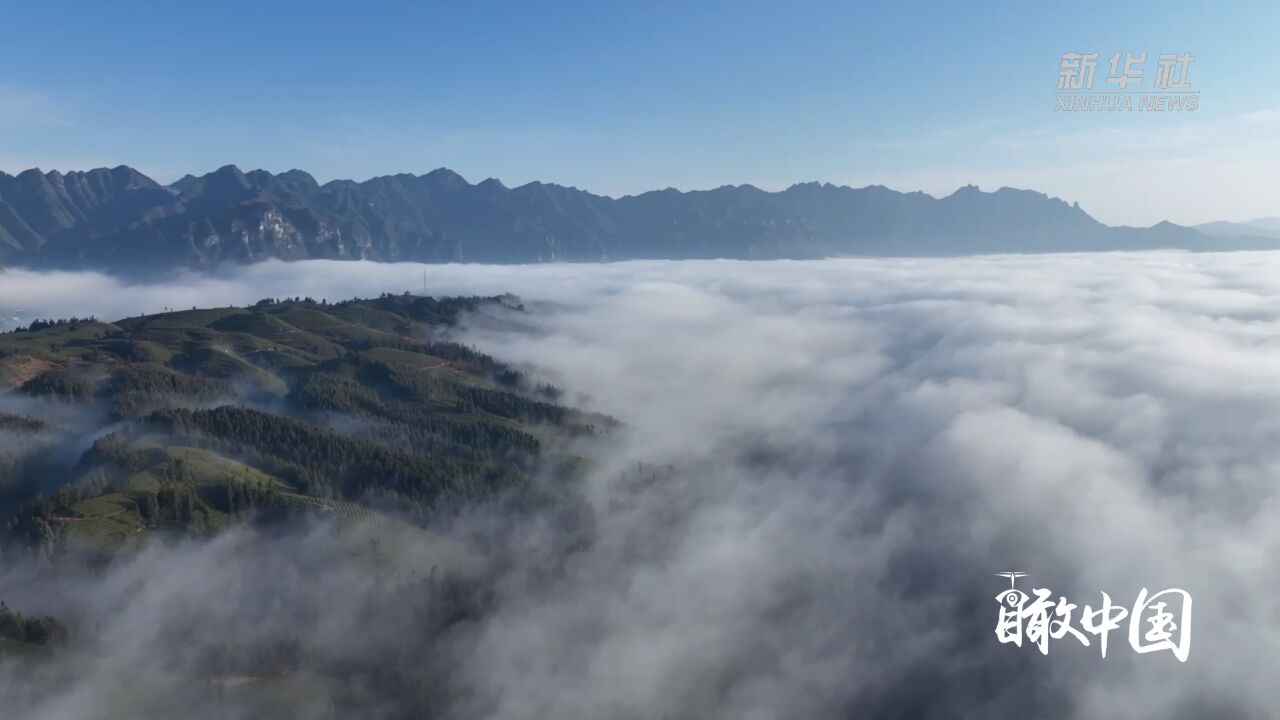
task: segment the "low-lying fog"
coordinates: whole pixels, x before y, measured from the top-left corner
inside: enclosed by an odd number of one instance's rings
[[[539,330],[516,333],[476,321],[462,339],[504,360],[527,363],[569,392],[565,399],[613,414],[627,426],[586,492],[597,534],[588,546],[565,549],[543,525],[521,529],[491,613],[446,646],[450,698],[438,713],[457,718],[780,718],[865,716],[1274,717],[1279,707],[1280,622],[1280,254],[1146,253],[914,260],[836,260],[816,262],[645,262],[511,266],[267,262],[212,277],[186,276],[162,284],[128,286],[91,273],[0,272],[0,308],[21,308],[28,318],[94,315],[105,320],[170,308],[251,303],[265,296],[347,297],[416,291],[434,294],[517,294]],[[306,573],[234,571],[233,536],[210,546],[158,551],[121,570],[95,591],[120,642],[120,662],[143,662],[165,634],[138,630],[216,617],[263,594],[287,599],[310,581]],[[996,643],[997,595],[1009,583],[994,572],[1027,571],[1019,587],[1046,587],[1080,605],[1097,605],[1102,591],[1130,606],[1141,589],[1186,588],[1194,597],[1193,645],[1185,665],[1166,652],[1138,655],[1128,646],[1127,621],[1111,635],[1107,657],[1069,637],[1052,641],[1048,653]],[[331,575],[314,580],[327,601],[304,615],[331,640],[381,637],[356,610],[374,586]],[[81,716],[120,691],[100,667],[85,671],[76,691],[25,703],[39,720]],[[675,478],[649,484],[617,479],[637,462],[675,465]],[[258,608],[262,624],[302,622],[280,602]],[[0,598],[17,593],[21,572],[0,573]],[[554,553],[565,553],[556,572],[530,577]]]

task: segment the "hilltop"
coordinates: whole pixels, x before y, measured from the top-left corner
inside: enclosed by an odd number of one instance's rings
[[[29,327],[0,335],[0,388],[11,391],[0,402],[0,508],[9,507],[9,538],[49,558],[67,552],[109,553],[137,545],[156,532],[207,536],[248,517],[320,514],[337,518],[383,516],[412,525],[519,488],[541,471],[570,474],[575,460],[555,450],[567,440],[605,431],[613,420],[559,405],[555,387],[533,386],[519,370],[447,338],[462,314],[489,307],[519,313],[511,298],[386,296],[331,304],[304,299],[265,300],[247,308],[196,309],[105,322],[90,318],[32,322]]]

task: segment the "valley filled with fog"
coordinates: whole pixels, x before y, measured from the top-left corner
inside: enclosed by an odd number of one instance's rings
[[[93,716],[92,708],[177,707],[180,703],[125,672],[157,676],[228,629],[401,654],[419,665],[439,717],[773,718],[878,716],[1273,717],[1280,698],[1269,669],[1280,659],[1280,581],[1271,565],[1280,540],[1280,253],[1205,254],[1153,252],[923,259],[638,262],[517,266],[385,264],[329,261],[273,262],[134,285],[93,273],[0,270],[0,313],[11,325],[72,315],[108,321],[177,309],[249,305],[267,296],[334,300],[383,294],[516,295],[524,311],[492,306],[465,316],[454,338],[563,390],[565,402],[621,421],[610,436],[576,448],[591,468],[562,508],[481,507],[432,530],[481,560],[488,595],[482,612],[436,636],[420,630],[413,586],[336,562],[325,535],[302,531],[264,537],[233,530],[211,540],[158,545],[88,578],[51,575],[23,559],[0,568],[0,597],[16,606],[78,618],[107,640],[20,681],[0,677],[0,698],[36,720]],[[1195,597],[1194,642],[1185,665],[1167,653],[1135,654],[1117,630],[1106,658],[1068,637],[1052,642],[1048,654],[996,642],[997,596],[1010,570],[1083,606],[1104,591],[1124,605],[1141,589],[1184,588]],[[330,685],[298,679],[299,717],[324,717]],[[431,566],[444,549],[407,544],[382,548],[410,566]],[[188,718],[252,716],[232,699],[227,707],[187,709]],[[175,646],[170,634],[194,620],[204,629]],[[395,708],[373,708],[368,717],[395,717]]]

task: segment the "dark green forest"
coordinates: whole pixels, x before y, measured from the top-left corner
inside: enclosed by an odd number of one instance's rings
[[[448,338],[462,313],[495,303],[519,311],[511,298],[387,296],[334,303],[299,298],[262,300],[250,308],[194,309],[104,323],[91,318],[41,321],[0,336],[0,386],[27,400],[28,413],[2,412],[0,486],[8,541],[50,557],[62,552],[114,552],[140,530],[158,529],[211,533],[256,506],[323,508],[328,503],[349,502],[414,524],[519,487],[537,473],[572,473],[576,461],[559,450],[565,440],[604,432],[614,421],[557,404],[556,388],[532,385],[518,369]],[[68,462],[69,445],[93,439],[74,461]],[[46,405],[59,409],[39,418]]]
[[[304,521],[343,530],[361,525],[361,552],[371,557],[407,537],[448,543],[436,533],[451,517],[487,504],[534,507],[579,477],[587,464],[573,449],[617,425],[612,418],[562,405],[558,388],[531,381],[523,371],[453,339],[462,314],[492,308],[516,314],[524,310],[511,296],[429,298],[405,294],[333,303],[303,298],[267,299],[245,308],[194,309],[105,322],[90,317],[39,321],[0,336],[0,560],[38,568],[53,578],[71,568],[106,568],[156,542],[202,541],[238,527],[266,533]],[[200,674],[276,676],[298,669],[342,666],[376,684],[405,685],[410,667],[422,659],[321,658],[295,638],[229,638],[199,655]],[[412,584],[430,621],[413,621],[435,633],[483,610],[487,590],[474,578],[432,569]],[[58,648],[89,629],[0,605],[0,656],[17,647]],[[462,545],[462,554],[482,551]]]

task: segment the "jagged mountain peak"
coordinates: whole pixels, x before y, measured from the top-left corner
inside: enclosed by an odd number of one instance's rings
[[[967,184],[958,188],[950,195],[946,196],[947,198],[966,197],[979,196],[984,194],[979,186],[975,184]]]
[[[362,181],[334,180],[321,184],[303,170],[244,172],[234,164],[200,176],[188,175],[164,188],[129,166],[62,174],[32,169],[0,180],[0,261],[43,267],[94,267],[139,272],[161,267],[206,267],[226,262],[313,258],[514,263],[639,258],[804,258],[846,254],[903,255],[1173,247],[1196,249],[1279,246],[1274,240],[1259,238],[1210,239],[1193,230],[1164,223],[1147,229],[1106,227],[1077,206],[1035,191],[1003,187],[991,193],[969,184],[940,199],[921,192],[901,192],[877,185],[859,188],[815,182],[797,183],[778,193],[743,184],[690,192],[669,188],[613,198],[572,187],[534,181],[511,189],[493,177],[473,185],[455,171],[441,167],[421,175],[385,175]]]
[[[210,173],[209,176],[219,176],[242,177],[244,174],[238,166],[234,164],[227,164]]]
[[[190,185],[198,180],[198,178],[192,174],[188,173],[178,180],[166,186],[167,188],[176,193],[180,193],[190,186]]]
[[[467,187],[471,185],[463,176],[452,170],[444,167],[440,167],[422,175],[420,179],[439,186],[446,187]]]

